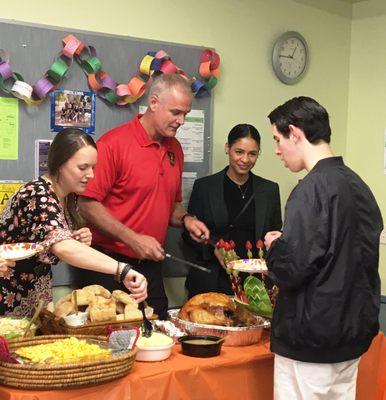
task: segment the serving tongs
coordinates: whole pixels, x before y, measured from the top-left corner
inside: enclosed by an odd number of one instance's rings
[[[34,313],[32,318],[30,319],[28,324],[25,329],[23,336],[24,337],[26,337],[29,332],[32,325],[37,319],[43,307],[43,301],[44,300],[40,299]]]
[[[145,309],[146,305],[144,301],[143,301],[138,304],[138,308],[141,310],[143,318],[143,321],[141,327],[142,336],[145,337],[149,337],[151,336],[153,331],[153,327],[152,323],[148,320],[146,315],[145,313]]]

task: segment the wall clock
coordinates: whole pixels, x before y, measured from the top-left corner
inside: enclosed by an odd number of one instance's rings
[[[307,67],[309,59],[309,53],[307,43],[303,36],[299,33],[294,31],[289,31],[280,36],[276,41],[273,48],[272,59],[273,68],[276,75],[282,82],[289,85],[298,82],[303,77]]]

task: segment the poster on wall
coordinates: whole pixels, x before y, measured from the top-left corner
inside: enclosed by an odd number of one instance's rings
[[[180,142],[184,152],[184,162],[196,162],[200,163],[204,161],[204,125],[205,120],[204,115],[204,110],[191,110],[186,116],[184,125],[180,126],[177,132],[176,136],[179,141]]]
[[[49,148],[52,142],[52,140],[48,140],[38,139],[39,140],[35,140],[35,178],[36,178],[47,173],[48,171],[48,154]]]
[[[12,98],[6,98],[0,97],[0,160],[18,160],[18,126],[19,116],[18,109],[18,99]]]
[[[95,132],[95,94],[91,92],[64,90],[56,90],[51,93],[51,130],[58,132],[68,127],[72,127],[81,129],[90,134]]]
[[[12,196],[23,184],[23,182],[19,180],[0,180],[0,213],[3,211],[4,207],[8,201]]]
[[[197,172],[183,172],[182,175],[182,196],[183,198],[182,203],[185,208],[187,208],[192,190],[194,182],[197,178]]]

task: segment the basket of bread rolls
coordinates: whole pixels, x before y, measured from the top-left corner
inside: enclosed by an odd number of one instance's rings
[[[140,326],[142,322],[142,315],[135,300],[127,293],[121,290],[115,290],[111,292],[99,285],[91,285],[83,288],[75,290],[58,300],[56,304],[50,303],[45,310],[42,311],[40,315],[41,332],[44,334],[70,334],[93,335],[106,335],[109,327],[116,329],[120,327],[132,325],[136,326]],[[150,319],[156,319],[157,315],[153,313],[152,307],[145,307],[146,316]]]

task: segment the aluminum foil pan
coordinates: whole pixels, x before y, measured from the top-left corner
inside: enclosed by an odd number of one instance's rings
[[[186,321],[178,318],[179,309],[173,309],[168,311],[169,318],[175,325],[189,334],[194,335],[211,335],[220,337],[225,339],[224,344],[226,346],[241,346],[254,344],[260,341],[264,328],[270,328],[270,322],[260,317],[256,317],[256,325],[245,327],[231,327],[212,325],[200,324]]]

